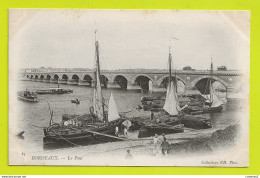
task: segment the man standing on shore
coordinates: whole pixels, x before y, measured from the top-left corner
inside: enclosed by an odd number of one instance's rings
[[[154,118],[154,114],[152,110],[151,112],[151,120],[155,119]]]
[[[116,126],[115,130],[115,134],[118,138],[119,134],[119,130],[118,126]]]
[[[167,141],[165,137],[164,138],[164,139],[162,143],[161,144],[162,154],[166,156],[168,155],[168,152],[170,148],[170,145]]]
[[[155,134],[153,141],[153,155],[155,155],[156,156],[159,152],[160,145],[159,142],[160,142],[157,134]]]
[[[124,128],[124,134],[125,138],[128,138],[128,131],[126,125]]]
[[[127,159],[133,159],[133,157],[131,153],[130,154],[130,150],[127,150],[127,155],[124,157]]]

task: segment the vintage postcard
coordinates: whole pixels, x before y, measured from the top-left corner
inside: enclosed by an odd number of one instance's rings
[[[50,165],[93,166],[191,166],[214,167],[247,167],[249,163],[249,115],[250,31],[250,11],[154,10],[101,10],[79,9],[9,9],[9,165]]]

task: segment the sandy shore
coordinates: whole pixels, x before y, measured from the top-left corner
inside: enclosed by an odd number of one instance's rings
[[[77,147],[45,151],[44,154],[48,153],[53,154],[68,155],[72,153],[75,153],[80,156],[91,156],[96,155],[100,156],[103,155],[105,156],[110,155],[115,155],[119,156],[120,155],[124,156],[127,150],[129,149],[133,155],[143,155],[141,156],[148,155],[152,155],[153,146],[152,143],[153,137],[143,138],[137,138],[138,132],[129,132],[129,140],[123,141],[105,143],[85,146],[81,146]],[[181,153],[185,153],[189,152],[189,153],[202,151],[204,152],[205,150],[209,151],[213,151],[213,149],[207,146],[206,146],[211,138],[213,133],[216,133],[216,129],[210,129],[200,130],[188,129],[186,128],[184,133],[170,134],[165,136],[171,145],[171,149],[168,155],[175,155]],[[162,135],[158,137],[162,140]],[[199,149],[197,145],[202,145]]]
[[[186,128],[184,133],[179,133],[166,135],[167,140],[171,145],[168,156],[166,157],[161,154],[153,155],[153,137],[137,139],[138,131],[129,133],[129,140],[82,146],[52,150],[48,150],[37,152],[26,152],[26,157],[17,152],[17,155],[14,154],[10,160],[15,160],[15,164],[40,165],[85,165],[130,166],[199,166],[197,165],[204,166],[200,161],[209,159],[212,160],[217,159],[225,153],[224,158],[229,155],[228,150],[232,148],[235,144],[237,134],[239,126],[237,124],[223,129],[210,129],[200,130],[188,129]],[[130,150],[133,157],[131,160],[125,159],[128,150]],[[221,154],[217,156],[219,150],[221,150]],[[48,160],[51,158],[58,158],[55,160]],[[162,135],[158,137],[162,140]]]

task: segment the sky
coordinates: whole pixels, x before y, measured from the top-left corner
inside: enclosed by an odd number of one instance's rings
[[[249,11],[191,11],[161,10],[100,10],[66,9],[11,9],[9,12],[9,62],[19,68],[33,68],[42,67],[65,68],[94,68],[95,45],[95,36],[94,32],[97,28],[97,34],[96,38],[99,42],[100,47],[101,69],[132,69],[136,68],[155,69],[166,69],[170,45],[173,58],[173,68],[177,69],[181,69],[185,66],[190,66],[195,69],[209,69],[212,55],[215,70],[218,66],[225,65],[229,69],[234,69],[241,70],[242,68],[249,67],[250,52],[250,15]]]

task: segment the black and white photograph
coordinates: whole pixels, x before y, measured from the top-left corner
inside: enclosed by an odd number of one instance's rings
[[[205,167],[249,167],[249,131],[250,49],[250,11],[194,10],[145,10],[71,9],[9,9],[9,65],[9,165],[56,165],[79,166],[182,166]]]

